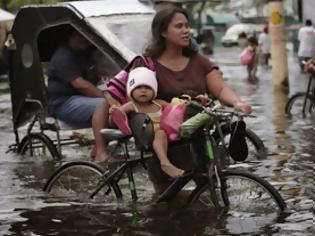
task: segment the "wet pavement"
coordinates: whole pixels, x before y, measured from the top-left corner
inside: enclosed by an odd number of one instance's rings
[[[278,189],[288,205],[288,210],[279,215],[263,218],[245,217],[235,212],[227,212],[221,209],[213,209],[209,211],[194,208],[184,209],[177,204],[170,204],[152,205],[153,189],[145,173],[139,171],[137,176],[140,199],[136,205],[127,201],[122,204],[98,202],[87,204],[76,204],[69,202],[58,202],[42,191],[44,184],[59,164],[43,160],[6,152],[9,145],[14,142],[14,135],[12,131],[10,95],[5,79],[0,79],[0,195],[0,235],[155,235],[278,235],[314,235],[314,177],[315,139],[314,120],[308,119],[289,119],[284,114],[284,106],[290,95],[297,91],[302,91],[306,88],[307,76],[300,74],[295,56],[289,53],[290,87],[289,93],[274,91],[270,68],[259,67],[258,74],[259,80],[257,84],[249,83],[246,79],[246,71],[239,63],[238,55],[241,51],[237,48],[217,48],[215,52],[214,58],[220,66],[225,78],[242,99],[252,104],[257,118],[246,120],[248,126],[262,138],[268,150],[268,156],[250,169],[257,174],[265,178]],[[78,148],[64,147],[66,160],[75,159],[87,159],[88,152],[87,148]]]

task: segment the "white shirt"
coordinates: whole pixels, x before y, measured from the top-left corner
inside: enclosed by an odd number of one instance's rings
[[[315,57],[315,31],[314,27],[310,26],[305,26],[301,28],[298,33],[298,39],[300,42],[298,53],[298,56],[301,57]]]
[[[259,44],[261,49],[261,52],[264,54],[270,53],[271,44],[269,35],[264,32],[263,32],[259,34],[258,41]]]

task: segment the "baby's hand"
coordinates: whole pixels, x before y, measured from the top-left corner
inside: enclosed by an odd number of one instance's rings
[[[197,96],[193,98],[196,100],[203,106],[206,106],[209,100],[207,96],[200,94],[201,95],[197,95]]]

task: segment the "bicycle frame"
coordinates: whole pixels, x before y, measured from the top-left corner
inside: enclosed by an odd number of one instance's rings
[[[149,158],[144,158],[144,153],[142,150],[140,155],[140,159],[130,159],[129,151],[128,146],[128,140],[124,141],[122,141],[124,148],[124,152],[125,162],[118,167],[115,171],[111,173],[105,172],[104,177],[105,177],[103,183],[101,183],[89,197],[89,198],[93,198],[99,191],[109,183],[113,181],[117,183],[119,182],[125,172],[126,174],[127,172],[128,184],[132,199],[135,202],[138,198],[136,190],[136,185],[133,174],[133,169],[132,171],[133,166],[140,163],[144,167],[142,168],[147,169],[147,168],[145,164],[145,160]],[[117,197],[121,201],[123,197],[121,191]]]
[[[203,131],[203,135],[205,138],[205,147],[206,155],[209,161],[207,166],[208,172],[208,182],[213,190],[213,200],[216,205],[218,205],[218,202],[215,198],[215,186],[221,189],[220,174],[220,170],[217,164],[216,151],[217,153],[216,146],[217,142],[213,138],[212,134],[215,130],[219,133],[220,139],[223,144],[225,150],[226,148],[223,132],[220,125],[220,121],[222,121],[222,118],[214,116],[215,117],[213,125],[210,121],[204,127]],[[120,141],[124,148],[124,155],[125,161],[115,170],[111,173],[107,172],[104,175],[104,179],[101,183],[89,197],[92,198],[104,187],[108,184],[113,181],[118,183],[122,177],[124,173],[127,173],[128,183],[129,188],[131,195],[133,201],[137,201],[138,198],[136,190],[136,185],[133,174],[133,167],[140,162],[145,169],[147,169],[145,163],[148,158],[143,157],[145,152],[141,151],[140,159],[130,159],[128,147],[128,141],[130,137],[127,136]],[[175,179],[171,185],[159,196],[156,202],[160,202],[162,201],[169,200],[176,195],[187,182],[191,180],[196,173],[195,171],[191,172],[188,172],[183,180]],[[209,109],[204,111],[209,114],[209,118],[213,115]],[[122,194],[120,191],[118,198],[121,200],[122,198]],[[212,177],[215,176],[215,183]],[[229,152],[226,149],[225,152]]]

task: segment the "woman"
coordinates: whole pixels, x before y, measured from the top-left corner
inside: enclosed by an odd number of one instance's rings
[[[207,58],[198,53],[191,43],[191,39],[188,15],[183,9],[173,7],[159,11],[154,18],[151,26],[152,38],[146,50],[145,55],[151,57],[155,63],[156,73],[159,88],[157,98],[165,100],[169,102],[173,97],[177,97],[183,94],[187,94],[191,96],[195,96],[202,94],[209,93],[215,97],[222,103],[228,106],[233,107],[245,113],[251,113],[251,107],[240,100],[237,96],[224,81],[218,66],[213,63]],[[155,190],[160,193],[169,184],[166,178],[162,178],[155,169],[160,168],[158,161],[154,164],[149,164],[149,171],[150,177],[154,184]],[[134,67],[144,66],[142,60],[139,60],[134,62]]]

